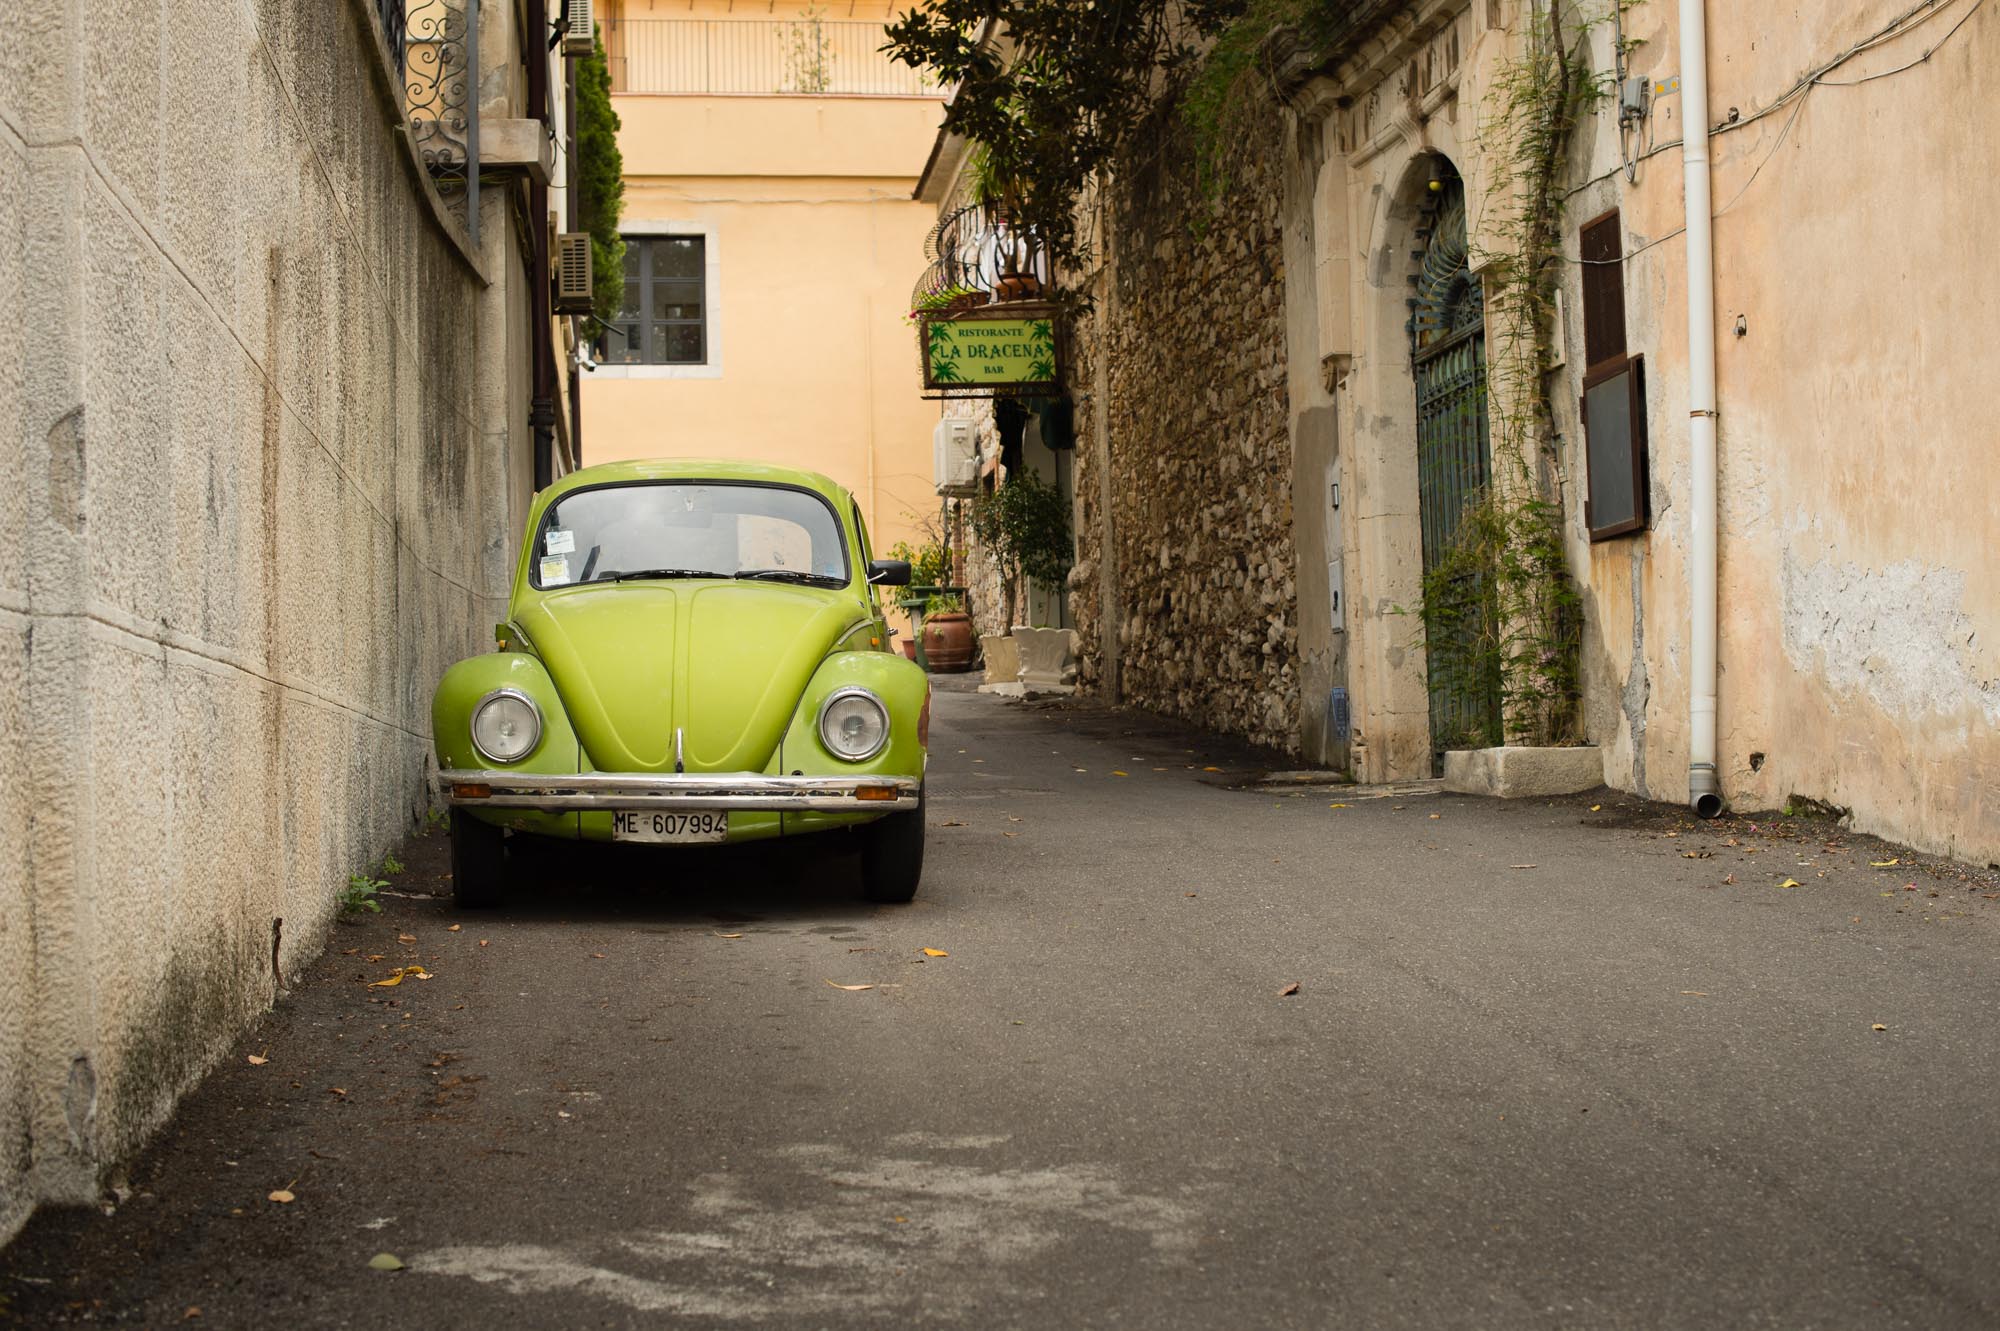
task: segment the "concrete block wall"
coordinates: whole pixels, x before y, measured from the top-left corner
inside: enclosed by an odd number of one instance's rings
[[[348,0],[267,0],[218,6],[187,0],[70,0],[23,10],[0,54],[0,432],[0,513],[14,556],[0,562],[0,1240],[40,1201],[87,1199],[275,993],[279,977],[316,953],[347,874],[372,866],[427,805],[428,691],[447,663],[479,649],[500,609],[495,569],[518,505],[499,434],[482,428],[482,275],[442,230],[398,140],[391,91],[371,62],[368,6]]]

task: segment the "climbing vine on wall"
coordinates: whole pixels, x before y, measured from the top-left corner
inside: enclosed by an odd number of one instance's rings
[[[1518,743],[1552,746],[1579,738],[1581,598],[1567,566],[1547,382],[1554,362],[1553,308],[1561,273],[1562,168],[1577,121],[1608,91],[1581,54],[1590,22],[1565,31],[1563,3],[1555,3],[1493,80],[1481,137],[1485,208],[1479,233],[1487,242],[1478,257],[1486,275],[1487,383],[1493,480],[1464,516],[1453,541],[1425,572],[1423,590],[1426,643],[1441,667],[1499,678],[1507,737]]]

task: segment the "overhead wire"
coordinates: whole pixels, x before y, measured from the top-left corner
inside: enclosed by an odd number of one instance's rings
[[[1766,106],[1746,116],[1728,119],[1710,128],[1711,137],[1748,126],[1790,104],[1792,109],[1772,144],[1730,201],[1712,215],[1719,217],[1731,212],[1789,136],[1811,91],[1818,86],[1851,87],[1907,71],[1928,62],[1984,5],[1987,0],[1973,0],[1952,26],[1938,40],[1913,59],[1895,67],[1850,80],[1830,80],[1824,76],[1862,53],[1913,31],[1953,6],[1956,0],[1929,0],[1906,11],[1890,24],[1818,66]],[[1683,144],[1683,137],[1655,145],[1632,159],[1565,192],[1565,200],[1649,158]],[[1614,259],[1592,260],[1563,253],[1563,260],[1580,265],[1618,264],[1685,232],[1682,225]]]

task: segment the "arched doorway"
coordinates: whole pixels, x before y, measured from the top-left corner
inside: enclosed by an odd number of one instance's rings
[[[1419,225],[1409,331],[1417,410],[1418,485],[1422,551],[1426,588],[1491,477],[1483,298],[1480,279],[1470,271],[1465,194],[1461,177],[1443,158],[1437,158]],[[1490,629],[1484,586],[1474,582],[1447,589],[1448,611],[1426,598],[1427,685],[1434,770],[1441,771],[1444,750],[1495,745],[1502,741],[1500,685],[1496,655],[1479,649],[1479,639]]]

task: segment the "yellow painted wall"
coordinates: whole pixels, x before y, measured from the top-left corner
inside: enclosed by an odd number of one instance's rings
[[[930,452],[937,409],[920,398],[913,329],[904,321],[935,209],[910,198],[942,114],[940,103],[923,98],[626,96],[616,98],[627,177],[624,224],[629,232],[695,225],[712,237],[711,354],[721,372],[707,378],[583,376],[584,462],[691,453],[761,459],[823,471],[855,492],[878,552],[915,531],[909,515],[935,511]]]

